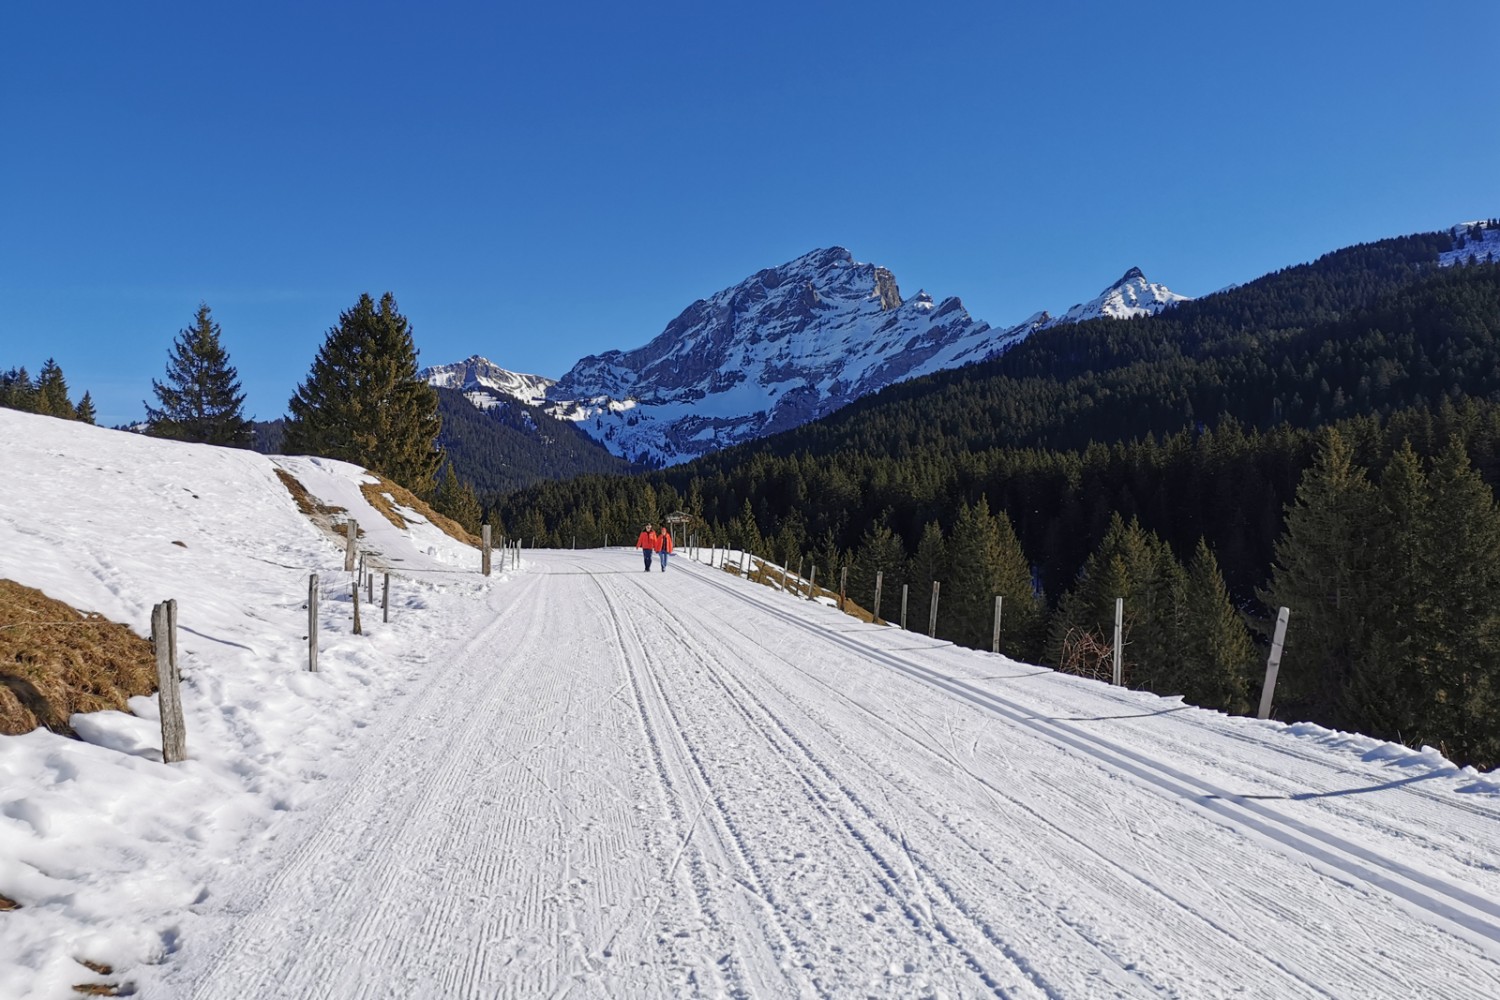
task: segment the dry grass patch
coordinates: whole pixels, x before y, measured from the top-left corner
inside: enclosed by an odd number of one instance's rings
[[[335,515],[347,512],[345,508],[326,505],[312,496],[302,483],[288,472],[278,467],[274,471],[293,498],[299,510],[305,515],[316,520],[321,518],[330,524]]]
[[[22,908],[19,903],[3,895],[0,895],[0,912],[15,910]]]
[[[398,528],[405,530],[409,524],[394,507],[395,503],[416,511],[446,534],[458,541],[476,547],[482,544],[481,539],[469,533],[455,521],[434,511],[429,505],[405,488],[373,472],[366,472],[380,481],[376,483],[362,483],[360,488],[367,502]]]
[[[126,627],[92,613],[84,613],[37,590],[0,578],[0,734],[21,734],[40,726],[65,735],[73,735],[68,719],[74,713],[110,709],[125,710],[128,697],[151,694],[156,688],[155,660],[151,643]]]

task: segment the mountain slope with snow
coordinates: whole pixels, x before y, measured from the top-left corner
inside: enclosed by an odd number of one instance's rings
[[[426,370],[433,384],[489,388],[527,400],[544,390],[551,413],[576,423],[616,455],[651,464],[671,464],[803,424],[894,383],[997,356],[1033,332],[1063,322],[1154,313],[1184,299],[1133,269],[1098,297],[1055,319],[1043,311],[1012,327],[997,330],[971,317],[957,297],[936,301],[924,291],[904,300],[892,272],[880,266],[856,262],[845,248],[817,249],[779,267],[769,268],[688,307],[655,338],[640,348],[585,357],[556,382],[510,373],[477,356],[461,363]],[[488,405],[479,394],[470,396],[476,405]]]

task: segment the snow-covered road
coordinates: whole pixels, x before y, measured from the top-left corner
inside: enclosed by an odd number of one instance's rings
[[[676,997],[680,996],[1323,997],[1500,997],[1500,796],[1490,782],[1352,737],[1222,716],[872,625],[679,558],[668,573],[642,573],[634,552],[536,552],[509,585],[476,594],[422,682],[368,748],[323,782],[324,801],[285,818],[274,845],[220,882],[198,909],[202,926],[169,962],[141,971],[140,992],[159,997]]]

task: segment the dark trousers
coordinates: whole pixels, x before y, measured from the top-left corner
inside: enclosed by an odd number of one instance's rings
[[[654,552],[650,549],[643,549],[645,571],[649,572],[651,568],[653,559]]]

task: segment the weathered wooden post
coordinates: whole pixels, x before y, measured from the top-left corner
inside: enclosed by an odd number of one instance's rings
[[[902,630],[906,630],[907,626],[908,592],[909,588],[909,584],[903,584],[902,595],[900,619],[900,626]]]
[[[1113,661],[1113,684],[1120,687],[1122,683],[1122,639],[1123,617],[1123,598],[1117,598],[1115,610]]]
[[[929,621],[929,637],[935,638],[935,629],[939,602],[940,582],[934,580]]]
[[[879,615],[883,582],[883,571],[877,571],[874,595],[872,617],[872,622],[878,622],[880,619]]]
[[[847,598],[846,594],[847,586],[848,566],[844,565],[841,569],[839,591],[839,607],[841,611],[846,611]]]
[[[353,634],[360,635],[362,634],[360,611],[360,603],[359,586],[357,582],[353,586],[352,590],[353,604]]]
[[[805,580],[803,573],[805,558],[799,558],[799,566],[797,576],[799,583]]]
[[[1284,606],[1279,609],[1271,650],[1268,658],[1267,669],[1257,718],[1264,720],[1269,718],[1276,683],[1284,644],[1285,634],[1289,616],[1289,609]]]
[[[373,597],[373,567],[367,571],[365,578],[367,587],[367,600],[370,604],[374,604]]]
[[[1003,597],[996,594],[995,601],[994,621],[992,643],[992,652],[998,654],[999,650],[999,642],[1001,626],[1001,620],[1003,604]]]
[[[482,574],[487,577],[491,575],[491,525],[485,523],[482,527]]]
[[[185,726],[182,712],[176,642],[177,608],[175,599],[155,605],[152,615],[152,641],[155,653],[159,692],[159,710],[162,739],[163,761],[167,764],[186,760]]]
[[[811,572],[809,580],[809,601],[814,600],[816,596],[816,576],[817,566],[815,561],[811,568]]]
[[[319,622],[318,609],[319,591],[318,587],[319,579],[317,574],[310,575],[308,603],[308,632],[309,648],[308,671],[313,672],[318,672],[318,626]]]
[[[382,602],[383,622],[389,622],[389,608],[390,576],[388,571],[383,574],[383,597]]]
[[[353,572],[355,568],[355,557],[357,546],[357,537],[358,531],[356,519],[350,518],[346,523],[346,537],[345,572]]]

